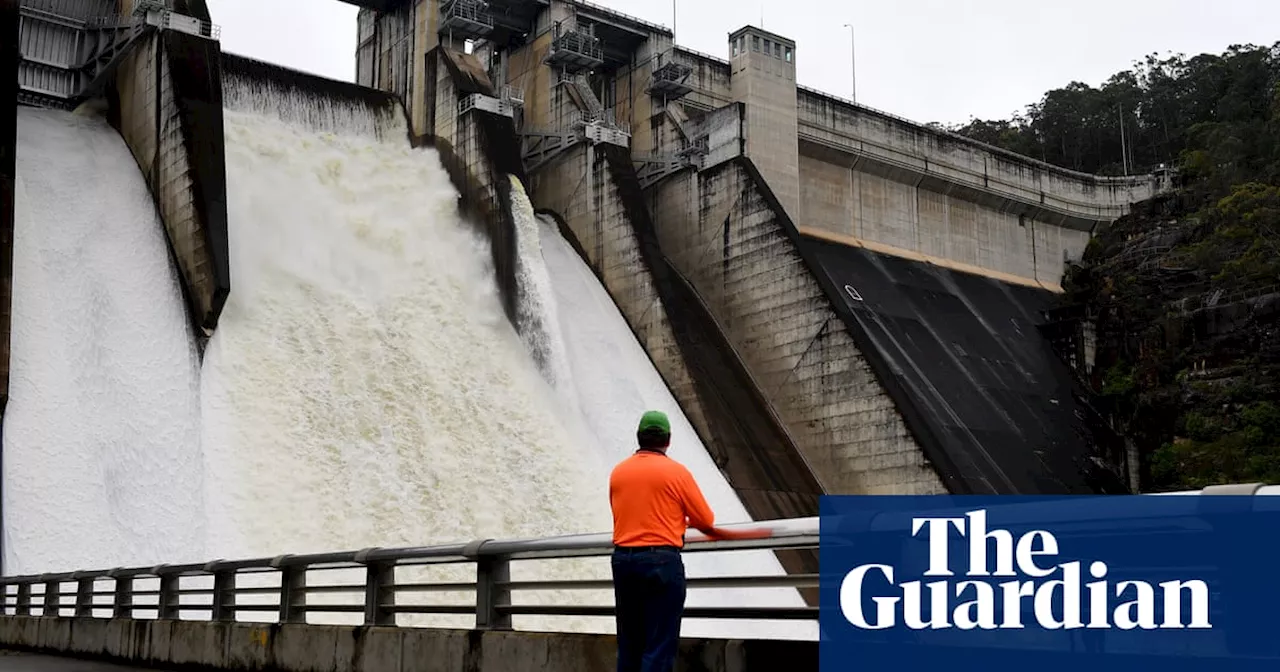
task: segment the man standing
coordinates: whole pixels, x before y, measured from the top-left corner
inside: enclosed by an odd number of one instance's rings
[[[686,592],[685,572],[680,553],[687,527],[692,527],[715,539],[748,539],[768,537],[770,529],[735,532],[714,527],[714,516],[689,469],[665,455],[671,439],[668,417],[660,411],[648,411],[642,416],[637,433],[639,450],[615,467],[610,478],[610,500],[614,520],[612,570],[614,583],[619,672],[671,672],[674,668]]]

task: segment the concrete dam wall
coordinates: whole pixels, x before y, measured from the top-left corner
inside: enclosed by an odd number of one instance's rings
[[[664,250],[703,296],[777,409],[826,492],[875,494],[1124,492],[1123,483],[1100,465],[1098,442],[1080,418],[1069,372],[1035,328],[1052,297],[1047,291],[802,235],[750,159],[743,157],[667,179],[650,192]]]
[[[1093,230],[1169,185],[1160,175],[1107,178],[1075,173],[797,86],[794,67],[802,51],[786,37],[748,26],[729,35],[727,60],[677,47],[669,30],[595,6],[556,0],[544,6],[503,0],[474,18],[425,0],[361,12],[357,76],[363,84],[402,92],[414,122],[440,128],[444,108],[407,75],[418,67],[415,54],[443,45],[458,52],[468,40],[472,67],[487,72],[488,96],[510,106],[535,207],[554,214],[575,247],[600,278],[715,459],[754,516],[812,515],[820,493],[1052,493],[1124,491],[1115,472],[1110,437],[1095,436],[1082,419],[1090,414],[1069,373],[1038,331],[1069,259],[1079,258]]]
[[[928,494],[943,491],[937,475],[929,469],[901,419],[805,265],[795,241],[780,223],[779,209],[759,186],[746,159],[739,157],[712,168],[673,177],[654,188],[650,196],[664,250],[709,306],[795,441],[825,493],[902,492]]]
[[[535,207],[554,214],[575,248],[591,266],[748,511],[757,519],[814,515],[822,493],[1057,493],[1118,491],[1106,448],[1082,423],[1083,412],[1067,371],[1035,330],[1061,276],[1064,259],[1081,253],[1091,230],[1161,188],[1154,176],[1114,179],[1076,175],[795,86],[796,44],[750,26],[731,34],[728,60],[677,49],[668,30],[596,7],[569,2],[493,2],[487,26],[444,12],[435,0],[361,10],[357,84],[335,82],[222,53],[206,35],[167,29],[142,34],[119,58],[106,96],[115,122],[146,177],[159,206],[195,325],[212,331],[229,290],[222,100],[234,87],[265,87],[387,109],[409,117],[410,143],[435,145],[461,197],[460,207],[488,237],[507,315],[515,322],[515,239],[508,174],[524,179]],[[790,572],[814,571],[814,554],[779,555]],[[203,2],[180,3],[197,23],[209,21]]]

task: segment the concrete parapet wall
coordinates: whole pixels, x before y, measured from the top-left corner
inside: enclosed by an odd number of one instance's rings
[[[673,59],[694,69],[685,82],[693,91],[674,104],[694,117],[723,108],[731,98],[746,103],[747,153],[764,175],[798,227],[831,240],[1023,284],[1059,290],[1065,259],[1079,259],[1094,228],[1128,213],[1131,204],[1149,198],[1168,186],[1155,176],[1101,177],[1071,171],[801,87],[790,91],[789,63],[748,49],[727,60],[676,47]],[[795,100],[795,121],[784,111],[784,100]],[[798,152],[798,162],[791,158],[787,137]],[[655,117],[657,132],[670,122]],[[632,126],[643,126],[650,120],[636,118]]]
[[[1095,223],[1113,220],[1128,212],[1130,204],[1149,198],[1157,191],[1153,175],[1111,178],[1074,172],[917,124],[801,88],[797,93],[800,144],[811,144],[810,154],[818,154],[817,147],[825,147],[857,155],[867,165],[864,169],[913,183],[928,182],[930,188],[945,194],[956,188],[967,189],[971,198],[999,207],[1018,208],[1044,222],[1090,231]]]
[[[137,161],[157,203],[180,273],[193,324],[208,333],[214,329],[230,289],[226,210],[226,184],[223,134],[220,50],[216,42],[191,35],[168,31],[148,36],[120,63],[113,92],[112,119]]]
[[[187,621],[0,616],[0,647],[158,667],[192,667],[233,671],[316,672],[538,672],[545,670],[609,670],[615,666],[616,644],[613,636],[517,632],[488,632],[409,628],[227,623]],[[817,642],[722,640],[682,640],[676,670],[707,672],[750,672],[782,669],[818,670]]]
[[[895,407],[799,253],[793,228],[747,159],[740,158],[698,173],[691,172],[666,180],[648,193],[663,252],[702,296],[798,446],[813,473],[829,494],[920,494],[945,492],[941,480],[929,465]]]
[[[1088,242],[1090,232],[1053,225],[1018,213],[1016,209],[979,203],[941,188],[935,189],[865,171],[863,164],[842,164],[801,154],[800,158],[801,180],[800,228],[806,233],[844,243],[1016,283],[1059,291],[1066,260],[1079,260]]]

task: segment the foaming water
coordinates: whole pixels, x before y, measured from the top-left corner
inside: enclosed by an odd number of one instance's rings
[[[155,206],[123,140],[100,119],[21,108],[14,289],[13,378],[5,426],[7,573],[20,573],[325,551],[604,531],[610,529],[607,470],[631,451],[634,422],[643,408],[665,408],[673,419],[673,456],[690,467],[722,522],[749,520],[604,290],[550,222],[540,226],[518,181],[513,181],[520,262],[520,335],[508,324],[495,289],[487,243],[457,217],[456,194],[433,151],[409,149],[401,111],[315,98],[253,79],[229,77],[225,85],[228,192],[233,290],[200,368]],[[690,576],[782,573],[771,553],[686,555]],[[608,558],[516,563],[515,580],[609,579]],[[809,638],[809,624],[687,622],[685,635]],[[800,605],[795,590],[690,591],[690,605]],[[518,628],[612,632],[612,618],[516,617]],[[612,604],[607,591],[517,593],[516,603]],[[462,566],[399,570],[398,580],[470,582],[474,569]],[[471,593],[398,596],[399,603],[470,605]],[[400,624],[471,627],[471,616],[399,616]],[[312,585],[361,583],[362,571],[342,570],[309,576]],[[352,616],[311,615],[311,622],[359,622]],[[314,595],[311,603],[361,601]],[[274,618],[270,613],[241,613],[241,618]]]
[[[228,75],[223,78],[223,106],[228,110],[275,119],[289,125],[324,133],[332,133],[387,140],[391,142],[404,141],[408,135],[401,108],[390,104],[375,108],[357,101],[330,98],[313,94],[271,79]]]
[[[513,178],[513,212],[521,240],[519,244],[522,284],[527,277],[531,288],[521,294],[537,301],[537,310],[544,316],[537,348],[548,342],[556,344],[554,366],[566,404],[579,410],[593,447],[608,470],[635,450],[634,426],[646,409],[665,410],[672,424],[672,444],[668,455],[690,468],[720,523],[749,522],[751,517],[706,450],[614,302],[589,267],[561,235],[553,218],[536,218],[519,181]],[[687,553],[683,555],[689,577],[782,575],[786,573],[771,551],[740,551],[709,554]],[[715,621],[686,619],[683,625],[684,636],[817,639],[816,624],[760,621]],[[802,598],[794,588],[764,589],[692,589],[687,596],[688,606],[805,606]],[[607,469],[598,478],[608,479]]]
[[[92,116],[22,107],[18,109],[17,180],[12,313],[10,398],[4,419],[6,574],[36,573],[118,565],[198,561],[206,556],[199,443],[198,360],[164,234],[150,192],[122,138],[104,120]]]
[[[543,259],[539,221],[520,180],[514,176],[508,176],[511,183],[512,213],[517,241],[518,325],[522,338],[546,379],[557,391],[568,408],[577,411],[579,402],[573,384],[565,342],[558,325],[559,316],[551,279]]]
[[[231,265],[235,285],[206,353],[203,379],[204,431],[209,507],[220,514],[210,527],[210,545],[222,557],[246,557],[380,546],[412,546],[472,539],[544,536],[609,529],[606,483],[597,477],[590,453],[562,424],[554,397],[504,316],[493,281],[486,243],[458,218],[455,192],[434,151],[412,149],[395,133],[325,132],[294,121],[307,113],[226,110],[226,126]],[[513,567],[513,578],[608,578],[607,559],[582,559],[550,563],[521,563]],[[516,618],[517,627],[609,631],[609,619]],[[528,595],[519,602],[609,602],[609,593]],[[475,577],[470,566],[432,568],[430,580],[467,581]],[[470,627],[472,617],[401,617],[400,622]],[[445,594],[418,602],[467,604],[472,596]],[[386,120],[356,120],[350,128],[375,128]],[[355,572],[332,582],[360,582],[363,574]],[[260,111],[266,103],[240,107]]]

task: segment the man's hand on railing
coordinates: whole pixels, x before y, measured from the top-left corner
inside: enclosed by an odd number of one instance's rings
[[[763,527],[746,530],[731,530],[723,528],[711,527],[711,528],[698,530],[713,540],[740,540],[763,539],[773,536],[773,532],[772,528]]]

